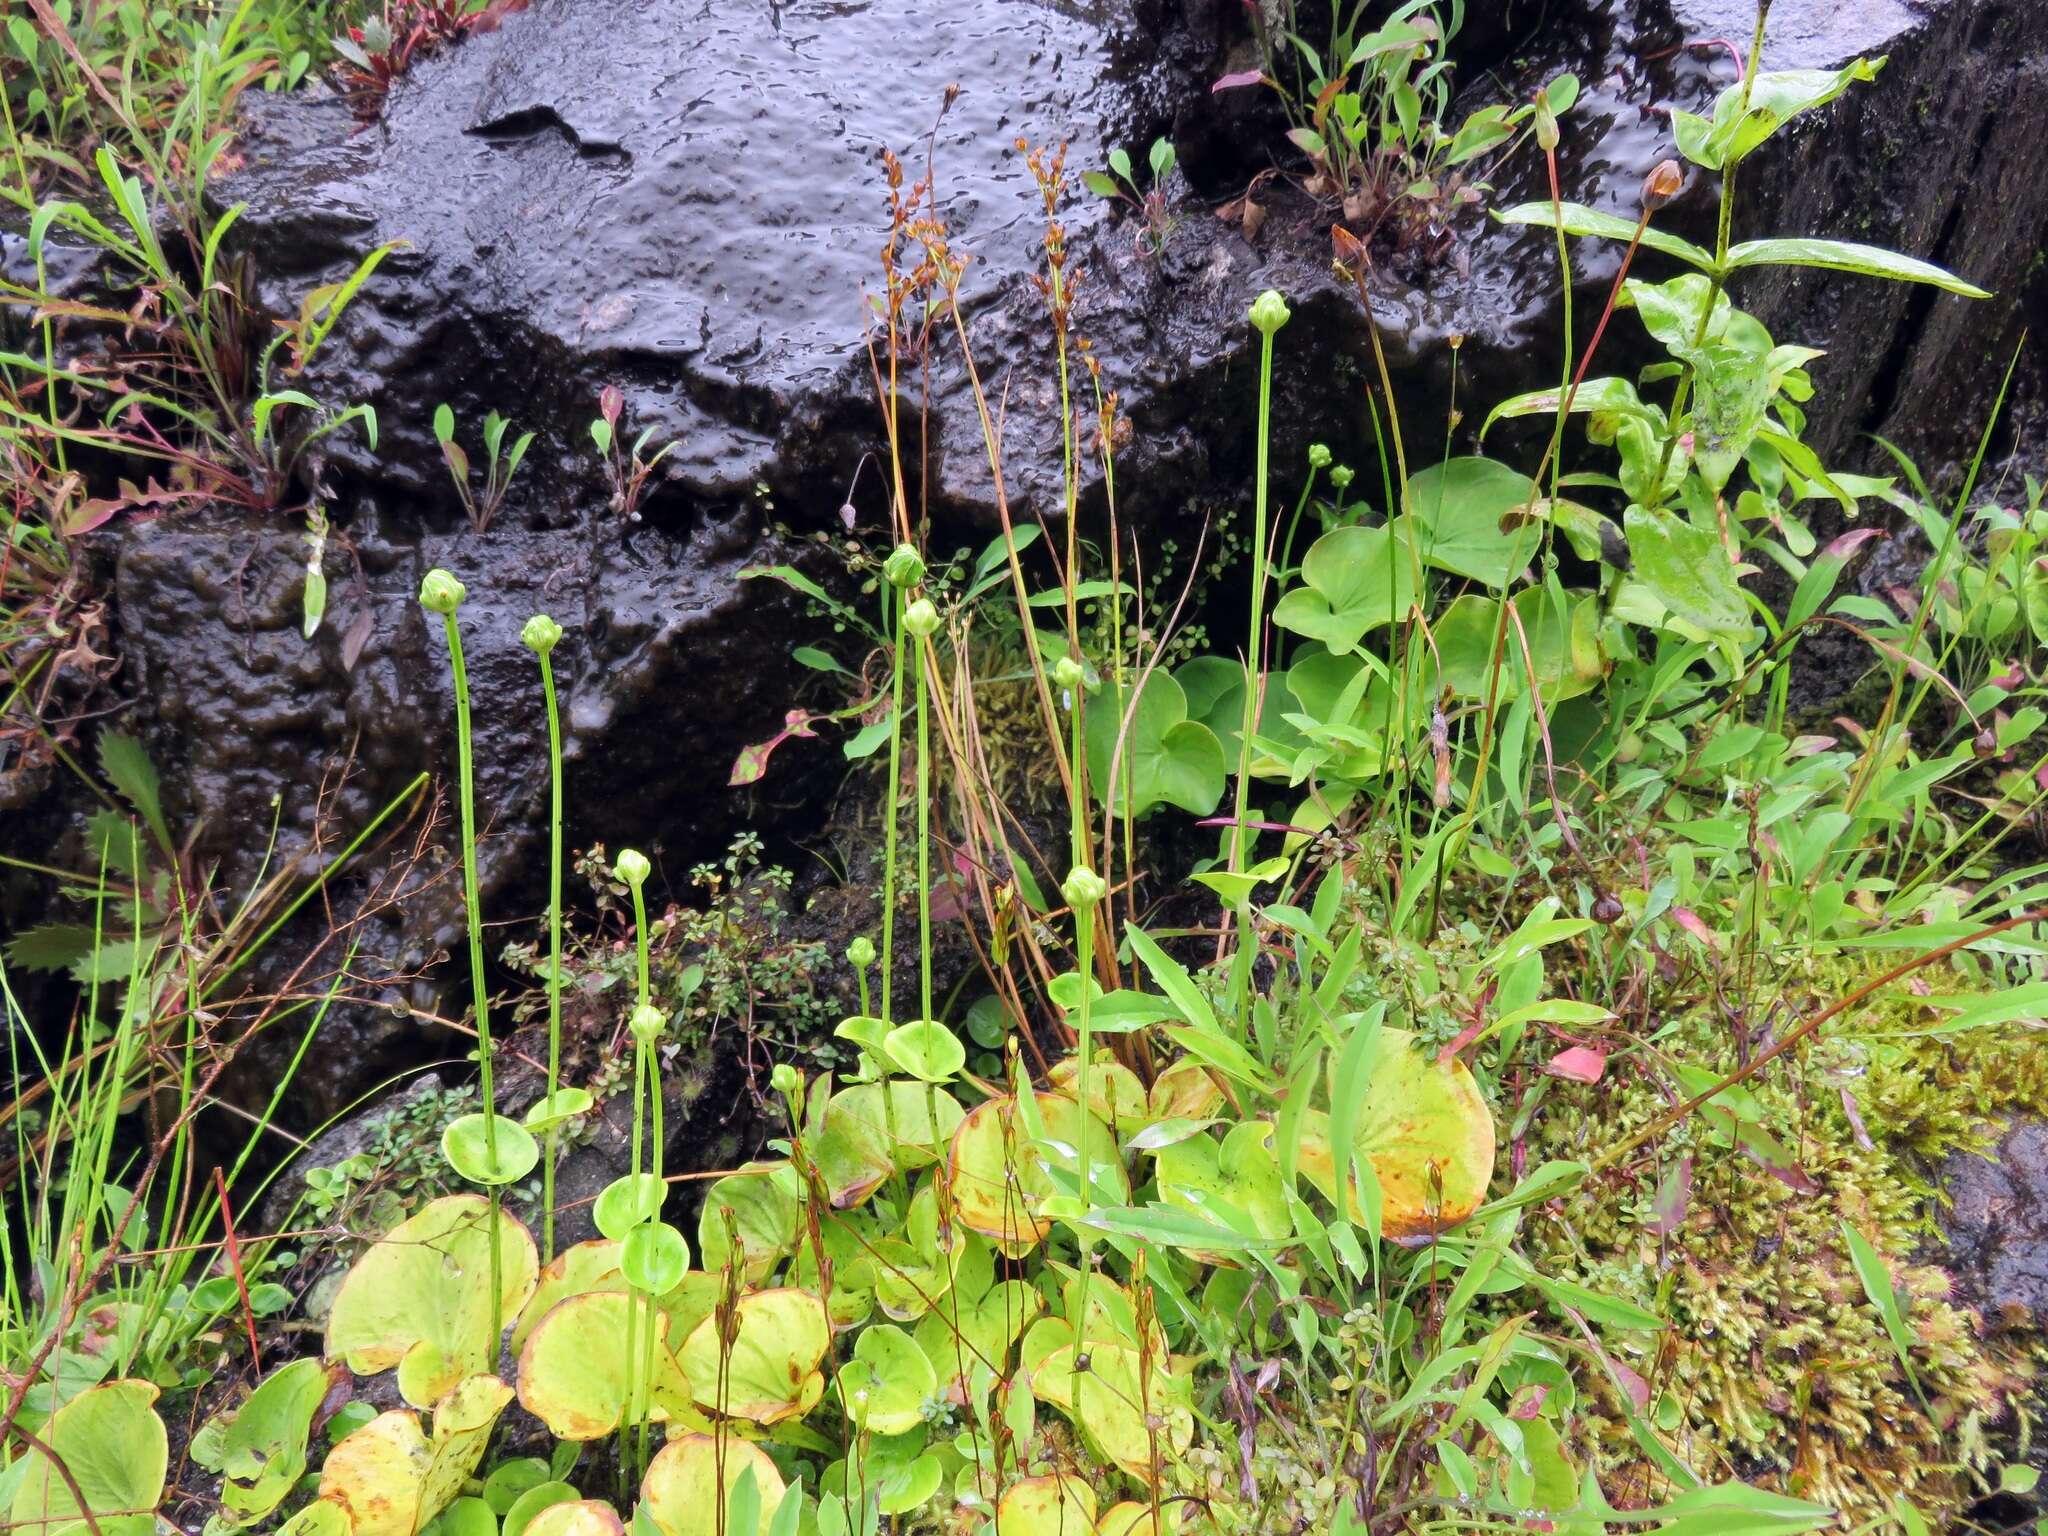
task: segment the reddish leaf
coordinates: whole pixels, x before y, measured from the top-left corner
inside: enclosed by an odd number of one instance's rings
[[[1708,924],[1687,907],[1675,905],[1671,910],[1673,918],[1692,935],[1710,948],[1719,950],[1721,939]]]
[[[1568,1080],[1588,1084],[1597,1083],[1602,1077],[1606,1058],[1604,1053],[1589,1047],[1574,1045],[1559,1052],[1542,1068],[1547,1074]]]
[[[345,671],[351,673],[373,631],[373,611],[366,604],[352,622],[344,636],[340,650],[340,658]]]
[[[1212,84],[1212,94],[1232,89],[1258,85],[1266,82],[1266,77],[1261,69],[1253,69],[1230,73],[1221,77]]]
[[[1537,1418],[1551,1387],[1542,1383],[1531,1383],[1517,1390],[1509,1404],[1507,1415],[1511,1420],[1528,1421]]]
[[[765,774],[769,758],[776,748],[792,737],[812,738],[816,734],[810,727],[811,716],[804,710],[790,710],[785,714],[785,728],[772,739],[743,748],[736,758],[728,782],[729,788],[756,782]]]

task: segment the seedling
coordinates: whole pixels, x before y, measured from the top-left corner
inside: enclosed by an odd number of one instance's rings
[[[640,521],[640,502],[650,475],[677,446],[672,441],[649,454],[648,450],[655,429],[651,426],[642,429],[629,449],[624,448],[618,433],[618,422],[623,404],[622,394],[616,387],[606,386],[600,395],[600,414],[590,422],[589,431],[605,469],[611,490],[610,509],[632,523]]]
[[[493,409],[486,415],[482,435],[489,463],[481,490],[472,487],[471,463],[467,453],[455,440],[457,422],[452,407],[443,402],[434,413],[434,432],[459,495],[475,531],[486,531],[501,508],[512,481],[535,435],[531,430],[518,436],[507,451],[503,444],[510,422]]]
[[[1167,182],[1175,164],[1176,154],[1172,142],[1163,136],[1155,140],[1149,149],[1150,186],[1142,190],[1137,183],[1129,154],[1120,146],[1111,149],[1107,157],[1109,171],[1085,171],[1082,179],[1092,192],[1130,208],[1140,220],[1137,242],[1139,250],[1149,258],[1161,255],[1177,221],[1167,206]]]

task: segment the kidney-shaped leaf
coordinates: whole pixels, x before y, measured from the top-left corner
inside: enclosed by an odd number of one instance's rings
[[[1481,1204],[1494,1167],[1495,1131],[1492,1116],[1467,1067],[1415,1047],[1411,1032],[1385,1026],[1354,1120],[1353,1158],[1370,1162],[1382,1197],[1381,1228],[1384,1237],[1401,1238],[1440,1232],[1467,1218]],[[1313,1109],[1303,1114],[1299,1169],[1329,1199],[1336,1200],[1336,1173],[1327,1117]],[[1346,1213],[1356,1223],[1366,1221],[1356,1178],[1347,1192]]]
[[[817,1402],[823,1383],[816,1370],[830,1344],[831,1326],[825,1305],[817,1296],[792,1286],[742,1296],[736,1308],[735,1333],[722,1371],[718,1316],[715,1312],[702,1320],[690,1335],[678,1357],[699,1404],[709,1410],[770,1425],[801,1413]]]
[[[442,1389],[494,1365],[499,1341],[492,1336],[490,1205],[481,1195],[455,1195],[436,1200],[392,1230],[357,1261],[337,1292],[329,1318],[324,1354],[343,1359],[356,1374],[371,1374],[400,1364],[410,1351],[424,1350],[436,1367],[400,1384],[425,1392],[428,1381]],[[538,1277],[538,1256],[532,1237],[518,1220],[500,1211],[498,1222],[500,1289],[496,1311],[501,1321],[515,1318],[533,1292]],[[429,1406],[408,1392],[414,1406]]]
[[[38,1435],[78,1487],[76,1495],[49,1456],[31,1448],[11,1504],[9,1529],[39,1536],[84,1536],[94,1524],[103,1536],[149,1536],[155,1525],[155,1510],[163,1495],[168,1467],[167,1430],[153,1408],[158,1389],[146,1381],[128,1379],[90,1388],[70,1400],[41,1427]]]
[[[1199,815],[1208,815],[1220,803],[1225,785],[1224,755],[1215,731],[1189,716],[1188,698],[1175,677],[1155,669],[1144,681],[1126,729],[1123,719],[1130,702],[1128,692],[1110,685],[1091,697],[1086,706],[1086,752],[1091,780],[1098,798],[1105,798],[1121,816],[1134,817],[1162,803]]]
[[[1528,563],[1540,547],[1540,534],[1526,529],[1502,530],[1502,518],[1530,503],[1535,494],[1530,477],[1485,456],[1463,456],[1425,467],[1410,479],[1408,501],[1413,513],[1412,541],[1424,564],[1498,588],[1505,585],[1513,571]]]
[[[518,1400],[559,1439],[580,1442],[601,1438],[628,1421],[662,1421],[689,1408],[690,1386],[668,1344],[669,1318],[659,1307],[649,1307],[642,1298],[619,1291],[598,1291],[568,1298],[553,1308],[531,1333],[519,1358]],[[647,1332],[651,1314],[654,1335],[650,1351]],[[651,1353],[652,1372],[639,1387]]]
[[[1334,654],[1344,654],[1356,649],[1364,634],[1401,620],[1415,601],[1414,555],[1407,542],[1384,527],[1370,528],[1353,525],[1332,530],[1318,538],[1302,561],[1302,584],[1285,593],[1272,611],[1275,624],[1323,643]]]

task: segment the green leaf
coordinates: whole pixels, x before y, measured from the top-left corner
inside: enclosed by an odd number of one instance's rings
[[[1846,1218],[1841,1224],[1841,1231],[1855,1269],[1867,1297],[1876,1308],[1904,1371],[1917,1394],[1922,1390],[1911,1358],[1915,1340],[1901,1309],[1898,1292],[1887,1266],[1874,1245]]]
[[[1989,299],[1992,293],[1959,278],[1939,266],[1878,247],[1847,241],[1805,238],[1779,238],[1741,242],[1729,250],[1726,266],[1729,271],[1768,266],[1805,266],[1852,273],[1890,280],[1928,284],[1972,299]]]
[[[1103,172],[1090,170],[1083,172],[1083,180],[1088,189],[1100,196],[1111,199],[1118,199],[1122,194],[1121,189],[1111,176]]]
[[[539,1161],[540,1149],[532,1134],[516,1120],[491,1113],[473,1113],[452,1121],[443,1132],[441,1147],[444,1158],[455,1172],[472,1183],[489,1186],[513,1183],[525,1177]]]
[[[350,1270],[335,1297],[328,1319],[324,1355],[343,1358],[359,1376],[396,1367],[417,1349],[426,1368],[404,1376],[401,1385],[423,1389],[406,1400],[427,1407],[452,1385],[494,1363],[500,1342],[489,1332],[493,1309],[490,1291],[492,1232],[489,1205],[480,1195],[455,1195],[433,1201],[374,1244]],[[516,1317],[535,1287],[539,1268],[532,1236],[514,1217],[500,1212],[496,1228],[501,1293],[494,1311],[504,1321]]]
[[[1722,90],[1708,119],[1684,111],[1672,114],[1677,145],[1686,158],[1709,170],[1720,170],[1751,153],[1794,117],[1835,100],[1855,82],[1874,80],[1885,59],[1857,59],[1838,70],[1803,69],[1759,72]]]
[[[1749,614],[1735,569],[1715,533],[1696,527],[1667,510],[1630,504],[1623,520],[1635,578],[1648,589],[1671,615],[1705,634],[1740,639],[1750,628]]]
[[[9,964],[22,969],[53,973],[63,973],[92,952],[95,938],[93,926],[86,924],[60,922],[43,924],[24,931],[8,941],[5,952]]]
[[[266,1378],[240,1407],[219,1420],[218,1455],[206,1463],[211,1470],[224,1475],[220,1494],[228,1524],[236,1526],[259,1522],[278,1508],[307,1470],[307,1456],[313,1418],[336,1376],[318,1359],[304,1359],[287,1364]]]
[[[173,844],[161,807],[159,775],[143,747],[134,737],[118,732],[103,732],[99,738],[99,755],[102,772],[113,786],[143,818],[163,849],[169,852]]]
[[[1412,541],[1425,564],[1498,588],[1505,586],[1516,569],[1532,557],[1540,543],[1539,536],[1518,530],[1502,531],[1501,520],[1509,512],[1528,506],[1536,493],[1532,479],[1496,461],[1477,456],[1452,458],[1421,470],[1410,479],[1407,503],[1414,517]]]
[[[29,1448],[23,1458],[10,1509],[9,1529],[46,1536],[85,1536],[93,1528],[102,1536],[151,1536],[168,1471],[168,1436],[153,1406],[158,1394],[156,1386],[141,1380],[120,1380],[81,1392],[38,1427],[37,1437],[49,1451]]]
[[[1130,819],[1162,803],[1199,815],[1209,815],[1221,801],[1227,780],[1222,746],[1210,728],[1188,718],[1187,697],[1172,675],[1154,669],[1142,684],[1126,731],[1123,723],[1129,693],[1107,686],[1088,700],[1086,753],[1092,784],[1099,799],[1105,797],[1119,815]],[[1121,755],[1116,750],[1120,731],[1124,737]]]
[[[1555,209],[1550,202],[1532,202],[1494,213],[1501,223],[1563,229],[1566,234],[1612,239],[1626,243],[1638,233],[1638,224],[1576,203],[1564,203]],[[1704,270],[1713,270],[1714,256],[1702,247],[1651,226],[1641,230],[1641,244]]]
[[[1401,620],[1415,604],[1414,555],[1408,543],[1384,527],[1370,528],[1353,525],[1332,530],[1318,538],[1302,561],[1301,584],[1284,593],[1272,612],[1277,625],[1321,642],[1334,654],[1356,651],[1364,634]]]

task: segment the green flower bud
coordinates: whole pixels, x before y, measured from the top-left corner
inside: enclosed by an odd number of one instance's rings
[[[1071,657],[1060,657],[1052,669],[1053,677],[1058,686],[1070,692],[1078,692],[1086,681],[1086,670],[1081,663]]]
[[[1063,897],[1076,912],[1093,908],[1107,895],[1107,885],[1103,879],[1085,866],[1078,866],[1069,873],[1061,887]]]
[[[925,564],[915,548],[907,543],[898,545],[886,559],[883,565],[883,575],[890,584],[900,590],[907,590],[922,580],[925,572]]]
[[[1331,483],[1334,489],[1340,493],[1346,490],[1353,481],[1355,472],[1347,465],[1335,465],[1330,472]]]
[[[1276,290],[1268,289],[1261,293],[1249,310],[1249,320],[1255,329],[1269,337],[1287,323],[1291,314],[1282,295]]]
[[[864,935],[855,938],[849,945],[846,952],[846,960],[858,970],[864,970],[875,963],[877,956],[876,947],[870,938]]]
[[[445,569],[436,568],[429,571],[423,580],[419,600],[422,606],[429,611],[445,615],[453,615],[464,600],[466,594],[464,586]]]
[[[1326,444],[1314,443],[1309,446],[1308,457],[1311,468],[1315,470],[1322,470],[1330,467],[1333,460],[1332,452]]]
[[[645,855],[636,850],[628,848],[620,851],[614,863],[613,872],[615,877],[632,887],[637,888],[643,884],[651,872],[651,866]]]
[[[563,632],[559,624],[546,614],[535,614],[526,621],[521,633],[522,642],[540,656],[547,656],[559,642]]]
[[[629,1028],[639,1042],[651,1043],[660,1033],[666,1022],[666,1016],[660,1008],[650,1004],[641,1004],[635,1008],[629,1019]]]
[[[775,1064],[771,1072],[771,1088],[787,1097],[793,1095],[801,1085],[802,1079],[794,1066],[786,1062]]]
[[[939,628],[940,619],[937,609],[929,599],[920,598],[910,604],[904,614],[904,627],[914,637],[927,638]]]

